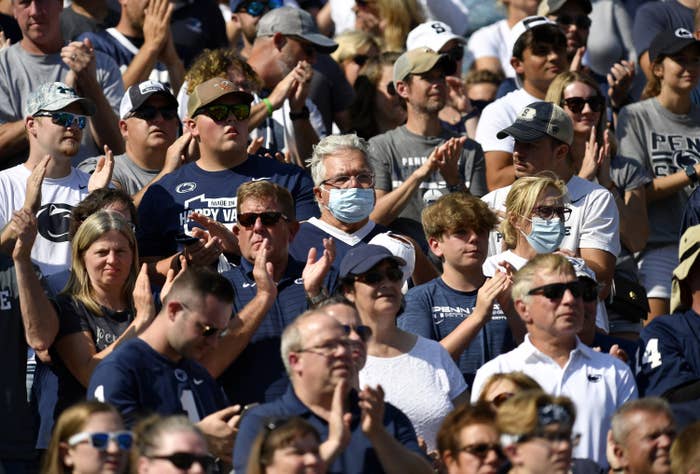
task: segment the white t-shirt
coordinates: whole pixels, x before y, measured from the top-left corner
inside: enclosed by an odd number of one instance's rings
[[[493,374],[521,371],[535,379],[547,393],[557,396],[563,395],[572,399],[576,406],[576,420],[572,431],[581,434],[581,441],[574,449],[573,454],[575,458],[585,458],[593,460],[602,465],[606,465],[606,436],[610,426],[610,418],[617,409],[627,401],[639,397],[634,378],[627,364],[607,354],[597,352],[583,344],[577,339],[576,347],[571,351],[567,364],[562,368],[554,360],[537,349],[531,342],[528,333],[523,343],[513,350],[486,363],[477,371],[473,384],[471,396],[472,403],[477,400],[486,380]]]
[[[71,259],[71,248],[68,234],[70,215],[73,207],[82,201],[88,194],[89,175],[72,167],[71,173],[65,177],[56,179],[43,178],[41,206],[37,213],[38,225],[38,233],[31,254],[32,260],[40,269],[43,275],[47,276],[69,268]],[[23,163],[0,172],[0,228],[4,227],[11,219],[14,212],[23,206],[26,193],[26,184],[31,172]]]
[[[480,143],[484,152],[493,151],[504,151],[509,153],[513,153],[514,139],[509,136],[503,139],[497,139],[497,133],[510,126],[514,123],[519,113],[528,105],[535,102],[540,102],[541,100],[531,95],[522,88],[509,93],[485,107],[482,113],[477,126],[475,140]]]
[[[436,435],[444,418],[454,407],[452,401],[468,388],[459,369],[447,351],[437,342],[418,336],[416,343],[408,353],[395,357],[382,357],[368,356],[366,364],[359,374],[360,387],[381,385],[385,393],[385,400],[398,408],[408,416],[416,431],[417,435],[424,438],[430,451],[436,450]]]
[[[512,50],[508,47],[511,44],[510,37],[511,30],[506,19],[504,19],[478,29],[472,34],[467,45],[467,49],[473,56],[475,60],[484,57],[494,57],[499,59],[503,71],[506,77],[511,78],[515,78],[516,74],[510,62],[512,55]]]

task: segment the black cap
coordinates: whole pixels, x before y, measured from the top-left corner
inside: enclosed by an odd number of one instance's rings
[[[658,33],[652,41],[649,47],[649,58],[651,62],[655,61],[658,57],[671,55],[676,53],[688,46],[693,45],[700,45],[700,41],[696,40],[691,32],[684,28],[677,28],[674,30],[665,30]]]

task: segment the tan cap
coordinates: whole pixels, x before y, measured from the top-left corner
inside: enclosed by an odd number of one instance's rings
[[[207,105],[226,95],[231,95],[240,98],[241,102],[249,104],[253,101],[253,96],[249,93],[239,89],[232,82],[220,77],[209,80],[197,86],[189,97],[188,106],[188,116],[192,118],[197,109]]]
[[[672,287],[672,292],[670,306],[671,313],[681,308],[684,304],[690,302],[690,295],[683,295],[683,286],[679,283],[688,277],[691,269],[698,258],[700,254],[700,225],[695,225],[686,229],[681,238],[679,244],[679,265],[673,270]]]
[[[431,49],[424,47],[408,50],[400,56],[394,64],[393,73],[393,80],[394,84],[403,80],[411,74],[421,74],[431,70],[438,65],[442,67],[446,75],[452,74],[456,66],[454,62],[446,55],[437,53]]]
[[[537,12],[537,15],[545,16],[547,15],[556,13],[560,9],[569,1],[579,5],[583,9],[585,14],[590,14],[592,10],[592,5],[590,0],[542,0],[539,4]]]

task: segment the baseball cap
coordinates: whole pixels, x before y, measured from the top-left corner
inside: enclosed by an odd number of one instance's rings
[[[581,6],[586,14],[590,14],[592,10],[592,3],[588,0],[542,0],[539,4],[537,12],[537,15],[545,16],[547,15],[556,13],[560,9],[569,1],[571,1]]]
[[[316,50],[322,53],[331,53],[339,46],[336,42],[319,32],[311,15],[302,9],[286,6],[271,10],[260,18],[257,28],[257,36],[264,37],[280,33],[287,36],[295,36],[307,41],[315,46]]]
[[[519,38],[527,31],[541,26],[548,25],[557,26],[556,23],[544,16],[537,15],[535,16],[526,17],[514,25],[510,32],[509,43],[509,50],[511,54]]]
[[[680,239],[679,246],[679,264],[673,271],[671,300],[670,305],[671,314],[684,304],[682,303],[690,301],[690,295],[683,294],[683,286],[679,284],[689,276],[692,267],[700,255],[700,225],[696,225],[687,228]]]
[[[51,112],[60,110],[74,103],[80,104],[84,114],[90,116],[94,115],[96,109],[93,101],[87,98],[80,97],[75,90],[66,84],[61,82],[50,82],[43,84],[29,94],[26,101],[25,108],[27,116],[31,116],[42,110]]]
[[[215,77],[197,86],[189,97],[187,110],[189,117],[193,117],[196,110],[215,101],[223,96],[230,95],[240,98],[245,103],[250,104],[253,100],[253,96],[249,93],[238,89],[232,82],[220,77]]]
[[[340,278],[344,278],[350,275],[358,275],[366,272],[382,261],[388,259],[395,262],[401,267],[406,264],[405,260],[392,254],[390,250],[383,246],[371,244],[363,245],[361,244],[352,248],[341,261],[339,274]]]
[[[691,32],[684,28],[677,28],[674,30],[665,30],[658,33],[652,41],[649,47],[649,58],[652,62],[662,55],[666,56],[676,53],[688,46],[693,45],[700,45],[700,41],[696,40]]]
[[[404,79],[411,74],[421,74],[429,71],[436,67],[441,67],[446,75],[450,75],[454,73],[456,65],[447,55],[438,53],[431,49],[426,47],[416,48],[401,54],[394,64],[393,73],[393,80],[394,84]]]
[[[450,26],[440,21],[430,21],[419,25],[409,32],[406,42],[406,49],[410,50],[422,47],[427,47],[437,52],[449,41],[455,39],[459,40],[463,44],[467,42],[464,38],[453,33]]]
[[[563,109],[557,105],[549,102],[540,101],[528,105],[521,111],[513,124],[505,129],[497,133],[497,138],[502,139],[508,136],[512,136],[516,140],[523,142],[534,142],[547,135],[559,140],[570,145],[573,140],[573,125],[571,120]]]
[[[140,107],[154,94],[160,94],[168,100],[173,107],[177,108],[178,104],[177,100],[170,90],[161,83],[156,81],[147,80],[138,84],[133,85],[128,88],[121,100],[119,112],[121,118],[124,119],[132,112]]]

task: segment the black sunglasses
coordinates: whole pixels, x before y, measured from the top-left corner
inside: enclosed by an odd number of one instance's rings
[[[503,458],[503,453],[501,447],[498,443],[478,443],[476,444],[467,445],[459,449],[460,451],[464,451],[477,457],[483,459],[487,456],[490,451],[494,451],[499,458]]]
[[[262,225],[270,227],[277,224],[282,219],[286,221],[289,220],[287,216],[280,212],[272,211],[257,213],[248,212],[250,213],[242,213],[237,216],[237,221],[242,227],[250,228],[254,226],[258,218],[260,218]]]
[[[169,455],[149,456],[150,459],[156,459],[167,460],[177,468],[183,470],[189,469],[196,461],[207,473],[212,473],[215,463],[215,458],[209,455],[200,455],[182,452],[177,452]]]
[[[593,96],[588,98],[578,97],[574,97],[563,99],[564,104],[574,113],[581,113],[586,105],[587,103],[593,112],[600,112],[604,110],[606,104],[605,102],[605,98],[601,96]]]
[[[366,284],[370,285],[374,285],[379,283],[386,278],[392,282],[397,282],[403,279],[403,272],[398,268],[392,267],[387,269],[385,273],[377,270],[371,270],[365,273],[354,277],[355,281],[359,281]]]
[[[366,343],[370,339],[372,335],[372,330],[369,326],[363,325],[341,325],[346,335],[348,335],[353,331],[359,336],[362,341]]]
[[[193,115],[194,118],[198,115],[204,115],[212,119],[217,122],[225,121],[232,113],[236,120],[241,121],[247,119],[250,115],[250,104],[214,104],[212,105],[208,105],[197,109]]]
[[[143,105],[129,114],[128,117],[133,117],[149,121],[154,120],[159,113],[164,120],[171,120],[177,117],[177,109],[174,107],[163,107],[159,108],[151,105]]]
[[[576,17],[566,14],[562,14],[557,16],[556,23],[567,26],[574,25],[578,28],[583,29],[589,29],[591,25],[591,19],[586,15],[576,16]]]
[[[581,282],[577,280],[565,283],[556,283],[545,285],[531,289],[528,293],[528,295],[541,295],[551,300],[561,299],[567,290],[569,290],[575,298],[581,298],[583,290]]]
[[[553,206],[541,205],[533,208],[533,214],[545,220],[549,220],[555,217],[559,217],[560,220],[565,221],[569,218],[572,212],[570,208],[562,206]]]
[[[582,290],[582,299],[586,302],[590,302],[598,300],[598,284],[588,278],[578,280],[581,282]]]

